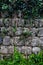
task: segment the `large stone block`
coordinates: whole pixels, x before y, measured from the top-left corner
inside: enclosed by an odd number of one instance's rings
[[[16,33],[15,31],[15,35],[21,35],[22,33],[22,28],[20,27],[18,27]]]
[[[1,46],[1,53],[3,54],[7,54],[8,52],[8,50],[6,46]]]
[[[38,36],[43,36],[43,28],[39,28],[38,30],[39,30]]]
[[[16,46],[20,45],[18,46],[23,45],[23,40],[20,40],[20,37],[13,37],[13,41],[14,45],[18,45]]]
[[[3,45],[10,45],[11,44],[10,37],[9,36],[5,36],[3,40]]]
[[[31,47],[23,46],[22,49],[22,53],[26,55],[33,53],[32,52],[32,48]]]
[[[8,36],[13,36],[13,27],[9,26],[7,29],[8,32],[7,33]]]
[[[9,53],[13,54],[14,52],[14,46],[8,46],[8,53]]]
[[[11,26],[12,22],[11,24],[11,19],[9,18],[5,18],[3,22],[5,24],[3,25],[7,27]]]
[[[41,51],[40,47],[33,47],[32,52],[36,54]]]
[[[31,46],[40,46],[40,42],[39,44],[40,40],[38,37],[33,37],[31,42]]]
[[[39,41],[41,47],[42,45],[43,47],[43,37],[40,37],[40,43]]]
[[[42,27],[43,27],[43,19],[40,19],[39,26]]]
[[[37,36],[38,34],[38,28],[34,28],[36,27],[32,28],[31,27],[32,36]]]

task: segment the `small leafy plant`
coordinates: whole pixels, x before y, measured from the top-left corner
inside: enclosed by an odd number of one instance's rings
[[[6,31],[8,30],[4,29],[3,28],[2,33],[6,33],[5,34],[8,32]]]
[[[32,32],[28,31],[24,31],[23,34],[25,36],[32,36]]]
[[[13,30],[14,34],[16,31],[16,27],[14,27]]]
[[[8,9],[8,5],[7,4],[3,4],[2,6],[2,10],[7,10]]]

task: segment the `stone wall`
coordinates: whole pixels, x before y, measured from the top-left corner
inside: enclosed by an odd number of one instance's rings
[[[33,19],[27,20],[26,20],[19,18],[0,18],[0,58],[3,58],[5,56],[10,56],[8,55],[13,54],[14,50],[14,47],[16,47],[18,51],[26,56],[27,56],[32,53],[35,53],[36,54],[42,50],[43,50],[43,19],[39,19],[31,20]]]

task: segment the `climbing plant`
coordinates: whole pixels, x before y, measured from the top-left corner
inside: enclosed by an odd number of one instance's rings
[[[12,14],[16,12],[16,13],[20,14],[17,12],[20,10],[23,18],[27,19],[33,17],[31,18],[35,17],[33,18],[38,17],[40,17],[41,16],[42,18],[43,14],[43,1],[41,0],[0,0],[0,12],[4,12],[7,11],[11,17],[12,15]]]

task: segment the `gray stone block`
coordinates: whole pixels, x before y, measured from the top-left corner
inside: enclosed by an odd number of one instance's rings
[[[7,27],[11,26],[12,22],[11,24],[11,19],[9,18],[5,18],[7,19],[3,19],[5,20],[3,21],[5,26]]]
[[[32,28],[31,27],[32,36],[34,36],[34,37],[38,35],[38,28],[34,28],[36,27]]]
[[[10,41],[10,37],[9,36],[5,36],[3,40],[3,45],[10,45],[11,44]]]
[[[33,37],[31,42],[31,46],[40,46],[39,41],[40,43],[40,39],[37,37]]]
[[[8,50],[6,46],[1,46],[1,54],[7,54],[8,52]]]
[[[40,47],[33,47],[32,52],[36,54],[41,51]]]
[[[38,30],[39,30],[38,36],[43,36],[43,28],[39,28]]]
[[[23,45],[23,41],[22,39],[21,41],[19,36],[17,37],[18,36],[14,37],[13,36],[13,41],[14,45],[18,45],[16,46],[20,45],[18,46]]]
[[[33,53],[32,52],[32,48],[31,47],[23,46],[22,49],[22,53],[26,55]]]
[[[22,33],[22,28],[20,27],[18,27],[16,33],[15,31],[15,35],[21,35]]]
[[[13,54],[14,52],[14,46],[8,46],[8,53],[9,53]]]
[[[42,45],[43,47],[43,37],[40,37],[40,43],[39,41],[41,47]]]
[[[43,19],[40,19],[39,26],[42,27],[43,27]]]

